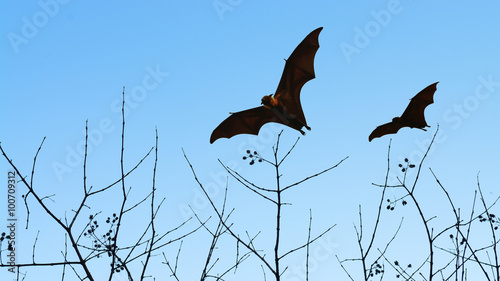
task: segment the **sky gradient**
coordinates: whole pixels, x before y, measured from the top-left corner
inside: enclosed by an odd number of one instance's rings
[[[252,182],[272,187],[275,182],[273,167],[261,162],[251,166],[242,158],[248,148],[271,160],[278,133],[282,130],[279,149],[282,157],[300,136],[300,140],[281,168],[283,185],[291,184],[332,166],[348,156],[338,167],[289,190],[284,196],[291,205],[283,206],[283,252],[306,241],[310,208],[313,215],[313,236],[333,225],[337,225],[311,248],[310,280],[350,280],[336,260],[359,257],[354,224],[358,226],[360,205],[367,232],[373,225],[382,189],[372,184],[384,184],[387,167],[387,151],[391,140],[391,186],[403,175],[397,166],[405,158],[418,165],[439,125],[435,142],[423,165],[416,194],[427,217],[435,216],[436,231],[453,223],[453,216],[445,197],[429,169],[433,171],[463,213],[469,216],[478,180],[489,204],[500,195],[500,31],[500,1],[471,2],[394,0],[365,2],[305,1],[270,2],[237,0],[193,1],[123,1],[119,3],[44,0],[3,3],[0,10],[1,62],[0,143],[22,173],[30,179],[34,155],[45,137],[35,168],[34,187],[44,196],[56,194],[45,201],[61,217],[72,213],[82,193],[85,125],[88,119],[89,144],[87,166],[87,186],[103,187],[120,178],[121,120],[122,90],[125,86],[125,169],[131,169],[155,144],[155,128],[158,132],[157,198],[166,198],[160,213],[160,230],[167,231],[193,215],[189,206],[205,219],[214,214],[196,182],[182,151],[187,155],[200,180],[212,193],[214,201],[221,205],[228,176],[228,208],[236,208],[232,217],[235,230],[241,234],[262,232],[255,244],[271,256],[275,207],[253,193],[229,176],[219,161],[234,168]],[[301,101],[310,130],[303,138],[298,131],[276,124],[265,124],[258,136],[242,135],[209,143],[211,131],[231,113],[260,105],[261,97],[275,92],[287,57],[309,32],[321,26],[320,45],[315,61],[316,77],[302,88]],[[413,204],[384,212],[377,247],[384,247],[404,216],[404,222],[388,256],[403,263],[421,264],[427,255],[423,229]],[[25,230],[26,211],[20,198],[27,190],[18,182],[18,259],[30,263],[33,243],[39,229],[37,261],[60,259],[65,236],[32,200],[30,229]],[[429,130],[408,129],[367,142],[372,129],[402,114],[409,101],[420,89],[439,81],[433,103],[425,110]],[[199,278],[211,237],[202,229],[184,240],[179,269],[181,281]],[[139,200],[151,190],[154,156],[149,156],[127,181],[133,199]],[[259,260],[250,257],[234,276],[231,272],[225,280],[263,280]],[[100,211],[105,218],[118,210],[111,191],[89,202],[88,214]],[[290,267],[283,280],[303,280],[304,251],[282,261]],[[219,246],[219,273],[234,260],[234,241],[226,236]],[[148,208],[140,208],[128,220],[127,233],[134,238],[141,229]],[[27,269],[26,281],[60,277],[60,268]],[[160,255],[153,260],[149,273],[159,280],[171,280]],[[385,196],[393,200],[405,194],[400,188],[390,188]],[[0,164],[3,182],[7,182],[8,162],[2,157]],[[175,259],[178,244],[163,249],[169,259]],[[352,263],[347,268],[360,281],[360,264]],[[0,212],[6,214],[7,191],[0,195]],[[13,276],[4,268],[0,268],[0,280]],[[445,249],[453,246],[445,238],[438,244]],[[474,233],[488,235],[487,228],[479,226]],[[193,219],[185,229],[193,229],[199,224]],[[416,174],[412,168],[407,177],[412,182]],[[475,280],[476,269],[471,269],[469,280]],[[107,267],[96,265],[96,269],[107,273]],[[125,275],[118,275],[116,280],[125,280]],[[86,223],[84,215],[80,227]]]

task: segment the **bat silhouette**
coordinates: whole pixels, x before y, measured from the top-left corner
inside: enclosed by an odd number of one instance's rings
[[[436,90],[436,85],[439,83],[437,82],[428,86],[421,91],[412,98],[409,104],[401,116],[393,118],[391,122],[378,126],[369,136],[370,143],[372,139],[377,138],[383,136],[387,134],[395,134],[403,127],[418,128],[426,131],[425,127],[430,127],[426,122],[424,114],[425,108],[429,105],[433,103],[433,97]]]
[[[210,144],[220,138],[228,138],[240,134],[251,134],[258,135],[260,128],[265,124],[269,122],[274,122],[283,124],[299,131],[304,135],[303,126],[308,130],[312,129],[307,125],[300,101],[300,93],[304,84],[315,77],[314,68],[314,58],[319,46],[318,38],[322,28],[322,26],[309,34],[305,38],[295,49],[287,60],[279,83],[277,89],[274,94],[264,96],[261,100],[261,106],[238,112],[233,113],[218,126],[212,133],[210,139]]]

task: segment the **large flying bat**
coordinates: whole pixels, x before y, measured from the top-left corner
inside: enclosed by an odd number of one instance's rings
[[[210,144],[220,138],[230,138],[235,135],[242,134],[252,134],[257,135],[261,127],[268,122],[276,122],[290,127],[299,131],[303,134],[302,127],[311,130],[307,125],[300,101],[300,93],[304,84],[315,77],[314,68],[314,58],[319,46],[318,38],[322,28],[322,26],[309,34],[305,38],[296,48],[286,61],[283,73],[276,91],[274,95],[268,95],[263,97],[261,101],[262,106],[257,107],[239,112],[233,113],[218,126],[213,132],[210,138]]]
[[[426,122],[424,114],[425,108],[429,105],[433,103],[433,97],[436,90],[436,85],[439,83],[437,82],[428,86],[413,97],[410,102],[406,109],[400,117],[393,118],[391,122],[382,125],[377,127],[369,136],[369,141],[387,134],[393,134],[397,133],[399,129],[403,127],[418,128],[426,131],[425,127],[430,127]]]

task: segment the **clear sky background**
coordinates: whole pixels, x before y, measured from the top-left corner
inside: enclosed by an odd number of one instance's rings
[[[371,183],[384,184],[389,141],[392,137],[390,168],[394,175],[402,176],[397,166],[406,157],[417,164],[439,124],[438,138],[422,167],[416,194],[427,217],[438,216],[432,222],[436,232],[453,223],[453,215],[445,197],[430,172],[431,167],[465,217],[469,215],[478,179],[489,204],[500,195],[500,33],[500,2],[412,1],[251,1],[241,0],[116,2],[40,0],[2,3],[0,11],[1,56],[0,144],[24,175],[30,178],[33,158],[43,138],[47,137],[37,159],[34,187],[42,196],[55,195],[44,201],[61,217],[70,216],[82,197],[83,167],[82,145],[88,119],[90,137],[87,167],[88,186],[103,187],[120,178],[121,110],[122,86],[126,95],[125,169],[131,169],[155,143],[155,127],[159,136],[157,178],[158,198],[167,197],[158,218],[159,230],[167,231],[191,216],[190,205],[202,219],[215,215],[202,194],[181,151],[183,147],[201,182],[211,190],[214,201],[221,205],[227,174],[218,161],[231,165],[251,181],[272,188],[275,182],[273,167],[261,163],[251,166],[242,159],[246,149],[257,150],[264,158],[272,159],[272,148],[281,129],[280,156],[301,136],[294,150],[281,167],[283,184],[293,183],[347,159],[335,169],[286,192],[284,200],[292,204],[283,207],[283,252],[306,241],[310,208],[313,215],[313,237],[333,224],[337,225],[311,248],[310,280],[349,280],[335,259],[359,258],[354,225],[359,223],[359,205],[363,211],[363,225],[368,234],[373,225],[382,190]],[[210,132],[231,113],[260,105],[261,97],[275,92],[285,60],[308,33],[322,25],[315,65],[316,78],[303,87],[301,99],[307,122],[313,129],[303,137],[295,130],[274,124],[264,125],[259,136],[242,135],[209,143]],[[244,237],[262,231],[254,245],[272,257],[275,207],[229,178],[228,208],[235,208],[232,218],[234,229]],[[395,231],[402,216],[406,219],[386,258],[419,266],[428,254],[424,230],[412,203],[383,213],[376,247],[383,248]],[[30,228],[25,230],[26,211],[20,197],[27,189],[18,183],[18,262],[31,262],[33,240],[40,229],[36,254],[38,262],[61,261],[65,235],[32,200]],[[425,113],[429,131],[405,128],[394,134],[367,142],[370,131],[403,112],[411,97],[430,84],[438,82],[434,100]],[[184,240],[178,271],[181,280],[199,279],[210,241],[208,232],[201,230]],[[132,187],[131,200],[139,201],[151,188],[154,157],[150,156],[125,183]],[[102,210],[102,219],[119,210],[118,188],[92,200],[78,226],[84,226],[88,215]],[[236,273],[227,275],[226,280],[263,280],[259,260],[250,257]],[[221,259],[213,274],[222,272],[234,261],[235,241],[225,236],[215,255]],[[129,240],[141,234],[149,210],[146,205],[125,218]],[[283,280],[303,280],[304,251],[299,251],[283,261],[289,268]],[[61,274],[60,268],[24,269],[26,280],[56,280]],[[0,200],[1,225],[7,224],[7,161],[2,157],[0,164],[3,185]],[[154,257],[149,273],[159,280],[171,280],[161,255]],[[491,240],[485,223],[473,228],[477,248]],[[360,263],[345,264],[355,280],[362,280]],[[168,259],[175,259],[178,243],[163,249]],[[388,198],[395,199],[405,194],[400,188],[387,190]],[[438,245],[447,249],[454,247],[446,236]],[[107,272],[107,259],[102,265],[94,264],[96,272]],[[0,268],[0,280],[13,276],[4,268]],[[477,280],[477,268],[471,267],[469,280]],[[179,234],[199,225],[193,219]],[[441,263],[452,258],[440,250]],[[388,280],[395,277],[386,261]],[[415,173],[412,169],[407,181],[414,181]],[[77,280],[68,271],[66,280]],[[116,280],[126,280],[125,275],[117,275]],[[397,184],[392,176],[389,184]]]

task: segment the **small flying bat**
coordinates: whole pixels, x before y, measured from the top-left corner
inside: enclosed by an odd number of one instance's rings
[[[300,101],[300,93],[304,84],[315,77],[314,68],[314,58],[319,46],[318,38],[322,28],[322,26],[312,32],[299,44],[286,61],[284,69],[279,83],[277,89],[274,94],[264,96],[261,101],[262,106],[257,107],[242,111],[233,113],[218,126],[212,133],[210,140],[210,144],[220,138],[228,138],[240,134],[251,134],[258,135],[260,128],[265,124],[269,122],[274,122],[283,124],[299,131],[304,135],[303,126],[308,130],[312,129],[307,125]]]
[[[433,96],[436,90],[436,85],[439,83],[437,82],[428,86],[421,91],[412,98],[409,104],[406,109],[400,117],[393,118],[391,122],[378,126],[369,136],[369,141],[375,138],[383,136],[387,134],[393,134],[397,133],[400,128],[404,127],[417,128],[426,131],[425,127],[429,127],[425,120],[424,111],[427,106],[433,103]]]

